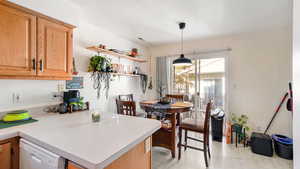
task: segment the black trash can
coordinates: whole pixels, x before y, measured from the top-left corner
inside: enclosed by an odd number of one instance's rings
[[[225,115],[225,112],[224,111],[220,109],[216,109],[211,115],[211,123],[212,133],[212,137],[213,141],[215,141],[222,142],[223,134],[223,123]]]
[[[275,134],[274,135],[273,133],[272,138],[274,141],[274,148],[276,153],[279,157],[284,158],[290,160],[294,159],[293,158],[293,140],[290,138],[283,135]]]

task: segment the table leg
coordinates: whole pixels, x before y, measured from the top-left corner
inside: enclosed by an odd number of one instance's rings
[[[172,141],[171,148],[172,158],[175,158],[176,148],[176,139],[177,141],[176,137],[177,133],[176,132],[176,125],[177,127],[176,122],[176,114],[172,114],[171,116],[172,130],[172,139],[171,137]]]
[[[180,118],[181,120],[180,115],[180,113],[176,113],[176,116],[177,122],[176,126],[179,126],[180,124]]]

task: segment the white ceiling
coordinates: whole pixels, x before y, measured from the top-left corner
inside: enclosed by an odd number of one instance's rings
[[[141,37],[152,44],[159,44],[163,43],[176,42],[180,40],[180,33],[177,23],[184,20],[187,24],[184,34],[184,39],[197,39],[211,36],[215,36],[238,33],[265,30],[276,27],[283,27],[292,23],[292,0],[71,0],[81,7],[87,19],[95,24],[111,31],[129,40],[138,41],[136,37]]]

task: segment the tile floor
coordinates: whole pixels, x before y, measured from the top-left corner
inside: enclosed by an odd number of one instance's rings
[[[267,157],[259,155],[252,153],[250,149],[240,146],[237,148],[233,145],[228,145],[224,143],[213,142],[211,146],[211,153],[212,157],[211,157],[209,169],[293,169],[293,164],[292,160],[287,160],[277,157],[276,155],[272,157]],[[176,157],[176,159],[172,159],[169,151],[165,149],[157,147],[153,147],[153,169],[206,169],[204,159],[203,152],[193,150],[189,149],[182,153],[182,158],[179,162]],[[200,146],[200,143],[192,143],[192,142],[188,144],[191,144]]]

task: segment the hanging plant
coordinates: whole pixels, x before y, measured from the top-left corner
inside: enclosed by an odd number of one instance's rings
[[[91,77],[91,78],[93,81],[93,88],[97,90],[97,98],[99,99],[101,95],[101,91],[104,90],[106,93],[106,98],[108,98],[108,94],[110,87],[110,83],[113,79],[112,78],[112,73],[111,75],[112,70],[112,66],[111,59],[110,59],[105,56],[96,55],[91,58],[90,57],[90,61],[88,69],[89,72],[92,72]]]

